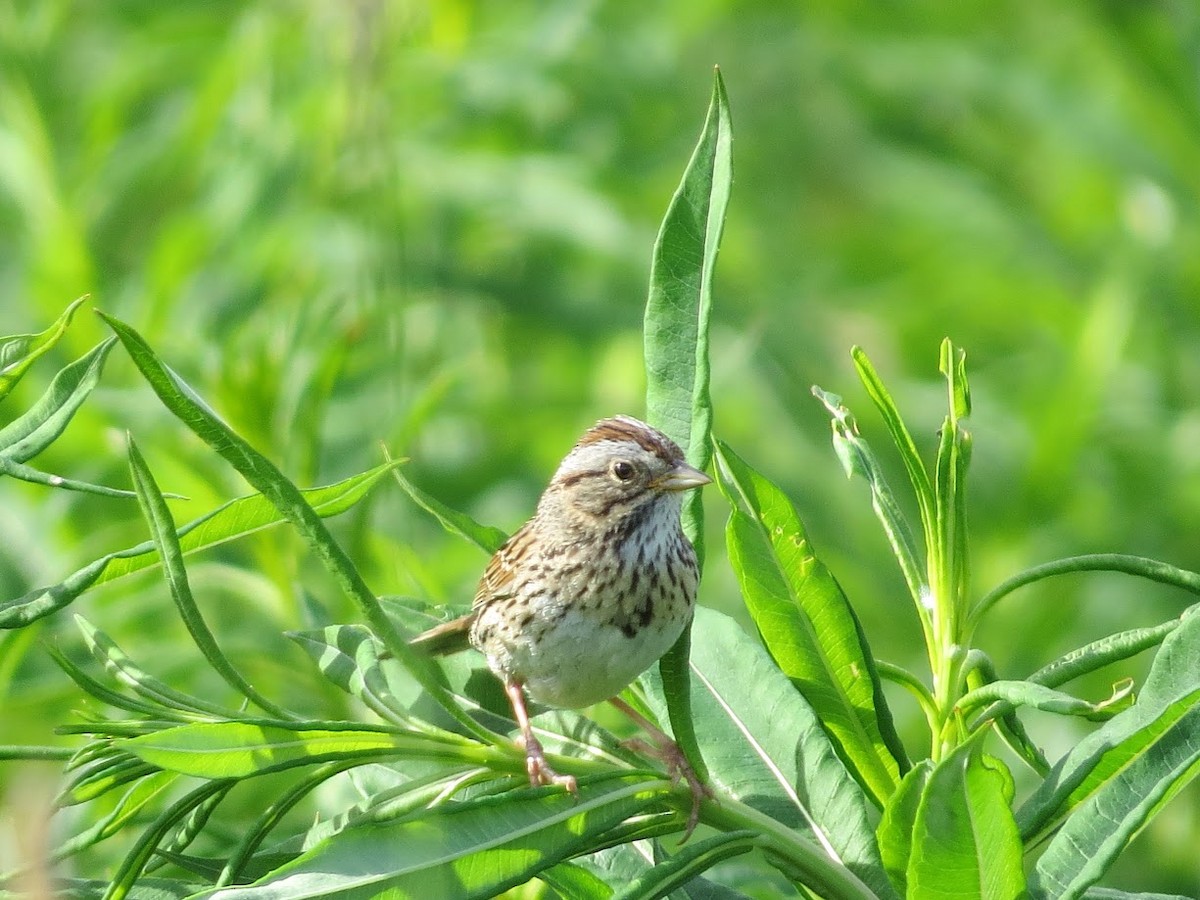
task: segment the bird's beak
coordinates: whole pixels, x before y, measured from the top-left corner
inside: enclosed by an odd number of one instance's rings
[[[711,478],[699,470],[685,463],[680,463],[655,481],[652,486],[662,491],[675,492],[703,486],[712,482]]]

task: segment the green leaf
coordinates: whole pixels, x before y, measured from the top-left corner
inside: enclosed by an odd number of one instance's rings
[[[607,883],[587,869],[570,862],[561,862],[546,869],[539,874],[538,879],[550,887],[561,900],[610,900],[614,890]]]
[[[943,612],[944,627],[958,640],[962,635],[962,624],[968,616],[967,599],[970,579],[966,508],[966,479],[972,448],[971,436],[962,423],[970,410],[969,391],[965,377],[965,354],[947,339],[942,342],[940,368],[947,381],[950,411],[942,428],[936,464],[935,492],[936,510],[936,542],[928,550],[937,562],[938,580],[934,587],[934,596],[949,604]]]
[[[647,376],[647,419],[682,446],[690,464],[704,471],[710,463],[712,411],[710,392],[709,328],[713,276],[732,182],[731,125],[729,106],[723,80],[717,70],[711,102],[701,136],[666,213],[654,247],[644,323],[644,347]],[[659,663],[667,701],[667,713],[676,739],[700,779],[706,779],[706,769],[693,729],[688,681],[689,628]],[[701,571],[704,563],[703,508],[700,491],[692,491],[684,501],[683,527],[694,546]]]
[[[377,598],[342,547],[334,538],[298,488],[271,462],[225,424],[196,394],[189,386],[163,363],[139,334],[124,323],[100,312],[101,318],[113,329],[141,373],[167,409],[221,456],[258,491],[295,527],[347,596],[356,604],[376,635],[388,649],[439,703],[465,728],[482,741],[489,742],[494,736],[473,721],[448,695],[438,680],[435,666],[428,656],[408,646],[379,604]]]
[[[644,326],[648,421],[678,442],[692,465],[705,470],[711,458],[710,436],[712,413],[709,385],[709,323],[712,305],[712,282],[732,182],[731,125],[728,101],[722,77],[716,72],[710,108],[699,141],[664,218],[654,248]],[[696,491],[688,499],[685,523],[702,561],[700,497]]]
[[[976,623],[999,601],[1021,587],[1046,578],[1073,573],[1095,571],[1107,571],[1118,572],[1177,587],[1194,594],[1200,594],[1200,573],[1185,570],[1157,560],[1123,554],[1091,554],[1052,561],[1036,566],[1008,579],[990,591],[978,601],[971,613],[971,622]]]
[[[19,628],[67,606],[90,588],[161,564],[152,540],[130,548],[102,556],[55,585],[38,588],[18,598],[0,603],[0,628]],[[280,524],[284,519],[275,507],[260,493],[229,502],[181,527],[177,532],[182,550],[186,554],[209,548]],[[309,489],[301,493],[318,515],[329,517],[342,513],[362,499],[384,474],[400,463],[392,462],[328,486]]]
[[[221,716],[237,716],[236,712],[209,701],[180,692],[148,674],[129,658],[109,636],[89,623],[84,617],[76,615],[75,620],[91,653],[97,661],[101,663],[112,678],[131,689],[167,714],[179,712],[187,716],[198,714]]]
[[[334,625],[317,632],[303,633],[288,633],[289,637],[305,650],[328,679],[348,693],[358,698],[384,720],[399,724],[408,721],[408,713],[403,703],[394,695],[382,670],[380,656],[382,647],[365,627],[360,625]]]
[[[446,743],[376,730],[329,730],[325,728],[294,728],[245,722],[221,722],[188,724],[113,742],[116,746],[155,766],[183,774],[212,779],[244,777],[289,767],[340,758],[370,756],[382,757],[399,755],[401,751],[413,755],[453,758],[453,747]]]
[[[761,836],[754,831],[743,830],[719,834],[706,839],[692,842],[671,856],[659,862],[613,896],[613,900],[655,900],[686,884],[718,863],[753,850],[760,845]]]
[[[979,752],[977,740],[959,746],[934,768],[922,793],[912,834],[912,849],[907,873],[908,897],[952,897],[958,900],[1012,900],[1023,896],[1026,886],[1022,866],[1022,845],[1010,806],[1013,788],[1011,777],[1002,763]]]
[[[927,546],[932,544],[933,534],[931,530],[935,517],[935,499],[932,483],[914,442],[890,394],[864,351],[856,345],[851,350],[851,356],[861,381],[882,417],[903,462],[916,497]],[[840,399],[814,388],[814,392],[836,416],[835,407],[842,409]],[[830,398],[836,401],[832,406],[825,398]],[[838,427],[835,422],[835,435]]]
[[[911,529],[869,445],[860,436],[855,418],[843,404],[841,398],[814,386],[811,390],[831,414],[834,446],[849,478],[858,475],[866,479],[870,488],[873,508],[885,532],[916,605],[927,639],[930,640],[929,607],[930,595],[927,580]],[[930,509],[932,510],[932,488],[930,488]]]
[[[772,657],[814,709],[835,742],[844,761],[880,807],[896,789],[900,776],[900,760],[906,765],[902,744],[895,732],[870,649],[855,614],[831,572],[813,555],[806,531],[794,505],[779,488],[749,466],[724,443],[717,442],[720,483],[732,506],[726,532],[729,555],[747,606]]]
[[[68,365],[57,374],[44,394],[27,412],[0,430],[0,454],[14,462],[21,463],[33,458],[60,436],[78,409],[97,384],[107,356],[116,342],[116,338],[110,338],[97,346],[84,356]]]
[[[908,897],[907,872],[913,849],[913,835],[920,802],[928,784],[934,763],[927,759],[921,761],[906,773],[897,790],[888,800],[876,832],[883,862],[893,885],[901,896]]]
[[[41,333],[0,337],[0,400],[4,399],[13,389],[33,363],[56,344],[64,334],[76,310],[87,299],[86,295],[74,301],[49,328]]]
[[[417,505],[435,517],[445,530],[469,541],[490,554],[496,552],[507,539],[507,535],[502,529],[481,524],[466,514],[453,509],[415,486],[405,477],[399,469],[393,469],[393,475],[396,481]]]
[[[830,859],[840,862],[880,897],[894,897],[875,843],[865,794],[838,757],[812,708],[759,644],[726,615],[701,607],[697,611],[691,659],[692,701],[701,748],[709,764],[711,782],[721,797],[731,797],[792,829],[802,829],[816,841]],[[652,707],[661,714],[664,703],[660,687],[651,673],[643,677]]]
[[[1026,841],[1034,842],[1057,827],[1031,878],[1031,886],[1047,897],[1078,897],[1101,876],[1147,822],[1200,772],[1200,615],[1192,614],[1165,640],[1154,661],[1143,692],[1132,708],[1111,719],[1068,752],[1017,814]]]
[[[463,900],[490,898],[595,845],[607,831],[659,801],[671,785],[641,776],[622,776],[580,781],[577,799],[556,788],[528,789],[456,803],[446,803],[394,822],[358,826],[342,831],[250,886],[233,887],[198,895],[197,900],[288,900],[295,897],[371,897],[385,895],[393,900],[451,897]]]
[[[236,691],[269,715],[287,719],[290,715],[258,692],[237,670],[221,649],[199,610],[191,591],[183,559],[183,551],[170,510],[135,442],[129,436],[128,449],[131,472],[141,509],[151,531],[153,542],[163,563],[164,572],[172,598],[189,633],[211,667]]]
[[[14,461],[0,454],[0,476],[9,476],[26,482],[60,489],[109,497],[128,498],[136,497],[134,492],[91,483],[43,472],[34,468]]]
[[[1179,626],[1164,641],[1153,663],[1145,685],[1136,703],[1078,742],[1054,767],[1051,773],[1018,811],[1017,819],[1027,842],[1054,829],[1068,812],[1105,787],[1114,775],[1143,755],[1158,756],[1169,750],[1169,745],[1160,749],[1157,745],[1179,721],[1189,714],[1200,700],[1200,630],[1200,612],[1192,612],[1184,616]]]
[[[1086,718],[1092,721],[1106,721],[1123,708],[1132,704],[1133,681],[1126,679],[1114,686],[1113,695],[1105,700],[1093,703],[1041,685],[1024,681],[994,681],[968,692],[955,704],[958,710],[965,713],[991,702],[1002,701],[1011,706],[1026,706],[1043,711]]]

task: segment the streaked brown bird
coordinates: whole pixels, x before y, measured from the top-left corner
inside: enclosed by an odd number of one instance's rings
[[[680,526],[682,493],[712,480],[686,462],[679,446],[657,429],[629,416],[615,416],[591,427],[566,456],[539,500],[535,515],[494,554],[480,581],[470,613],[417,636],[411,642],[433,653],[449,653],[471,645],[483,653],[492,671],[502,680],[522,735],[531,784],[558,784],[575,793],[576,778],[553,771],[530,725],[524,696],[551,707],[580,708],[608,699],[640,725],[655,742],[654,754],[666,764],[674,779],[685,778],[694,797],[686,834],[696,826],[701,798],[709,794],[674,741],[616,695],[671,648],[691,618],[699,579],[695,552]]]

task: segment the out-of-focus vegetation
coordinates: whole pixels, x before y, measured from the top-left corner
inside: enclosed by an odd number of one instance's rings
[[[601,415],[641,411],[641,317],[651,243],[720,63],[735,116],[735,188],[719,266],[713,337],[715,429],[796,497],[820,553],[847,589],[880,657],[907,662],[920,653],[917,627],[861,484],[846,482],[829,446],[828,417],[808,391],[813,382],[843,393],[873,430],[846,350],[863,344],[931,450],[943,413],[935,352],[945,334],[969,352],[975,405],[971,524],[977,594],[1026,565],[1076,553],[1118,550],[1200,568],[1200,176],[1200,9],[1189,3],[741,4],[341,3],[74,4],[15,0],[0,11],[0,334],[42,330],[79,294],[135,326],[224,416],[300,483],[325,484],[379,462],[378,442],[411,459],[407,477],[447,502],[508,530],[518,525],[573,436]],[[193,562],[193,586],[224,642],[265,687],[303,702],[318,678],[278,632],[310,623],[318,606],[343,622],[354,615],[282,531]],[[163,488],[192,498],[175,509],[182,521],[248,489],[163,412],[116,355],[99,391],[39,466],[88,480],[127,485],[122,434],[132,430]],[[1019,677],[1087,638],[1167,619],[1184,597],[1113,575],[1052,581],[1005,600],[983,633],[1001,673]],[[0,587],[9,598],[146,536],[135,503],[4,484],[0,491]],[[484,561],[387,488],[335,525],[375,590],[461,604]],[[34,638],[82,653],[68,615],[0,637],[0,743],[46,743],[77,700]],[[165,680],[205,679],[155,578],[98,593],[80,607]],[[1200,804],[1182,797],[1153,823],[1109,881],[1129,888],[1196,892]],[[46,799],[53,768],[3,769],[0,862],[11,862],[23,809]],[[0,413],[28,408],[52,372],[105,334],[84,312],[50,360],[25,378]],[[701,602],[734,611],[737,585],[714,557]],[[1053,759],[1076,739],[1057,718],[1030,722]],[[918,717],[896,694],[901,723]]]

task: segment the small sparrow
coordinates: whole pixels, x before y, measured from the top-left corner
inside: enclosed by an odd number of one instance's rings
[[[701,797],[712,794],[699,780],[676,743],[616,695],[669,650],[691,620],[698,581],[696,554],[679,525],[683,492],[712,482],[707,475],[687,464],[678,445],[661,432],[635,418],[619,416],[603,420],[587,431],[564,459],[540,499],[535,515],[494,554],[481,578],[470,614],[436,627],[410,641],[437,655],[475,646],[504,685],[522,735],[529,778],[533,785],[558,784],[573,793],[578,789],[574,776],[557,774],[548,762],[530,724],[524,696],[551,707],[580,708],[608,699],[646,730],[674,778],[685,778],[694,797],[685,839],[697,824]]]

